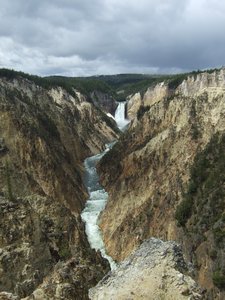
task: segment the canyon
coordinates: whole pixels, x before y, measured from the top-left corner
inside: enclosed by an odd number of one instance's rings
[[[76,87],[76,80],[68,79],[39,78],[7,71],[0,76],[0,299],[96,299],[212,299],[222,300],[225,296],[225,230],[224,176],[225,116],[225,69],[170,76],[144,77],[144,89],[138,90],[139,86],[132,82],[134,76],[125,75],[98,77],[81,88]],[[94,227],[84,228],[92,220],[101,230],[103,242],[90,237]],[[95,203],[98,207],[94,214],[89,214]],[[90,181],[89,175],[97,178],[97,182]],[[114,267],[111,271],[107,258]],[[117,103],[118,99],[127,101]],[[98,178],[103,187],[99,187]],[[105,145],[111,145],[107,150]]]
[[[73,95],[60,87],[46,89],[25,78],[15,76],[9,79],[3,76],[0,80],[0,184],[1,191],[0,198],[0,285],[1,297],[8,293],[17,299],[88,299],[88,288],[96,284],[109,269],[109,264],[96,252],[90,248],[80,215],[88,196],[82,180],[83,172],[83,160],[88,156],[95,154],[104,149],[105,144],[117,138],[119,132],[114,121],[92,104],[79,92],[74,90]]]
[[[132,120],[128,129],[120,138],[117,144],[103,157],[98,166],[101,182],[109,195],[109,199],[100,219],[100,224],[108,253],[117,261],[121,261],[127,257],[146,239],[150,237],[156,237],[166,241],[175,240],[181,244],[185,257],[194,265],[194,273],[193,277],[201,286],[207,290],[207,299],[224,299],[224,266],[225,261],[224,252],[224,213],[225,209],[223,189],[224,189],[223,172],[219,166],[224,164],[223,158],[225,98],[225,69],[210,73],[204,72],[189,76],[175,86],[164,82],[149,88],[143,95],[139,94],[129,97],[127,107],[127,114]]]

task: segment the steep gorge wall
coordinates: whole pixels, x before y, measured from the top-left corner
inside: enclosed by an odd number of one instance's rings
[[[72,95],[59,87],[50,90],[46,90],[25,79],[12,79],[0,78],[0,232],[0,291],[10,292],[21,298],[28,296],[40,285],[38,292],[31,297],[38,299],[87,299],[88,288],[97,282],[109,268],[107,263],[97,254],[89,248],[82,222],[79,215],[84,206],[87,194],[82,182],[83,167],[82,162],[85,157],[101,151],[106,143],[113,140],[118,136],[118,132],[113,121],[92,105],[77,91]]]
[[[193,218],[200,218],[195,211],[185,226],[180,227],[175,217],[177,207],[184,199],[184,195],[189,184],[190,171],[197,154],[203,150],[218,131],[222,135],[225,131],[225,72],[223,68],[220,72],[209,74],[205,73],[197,75],[197,79],[191,76],[173,91],[170,90],[163,84],[157,86],[155,91],[158,97],[154,100],[154,91],[145,97],[146,109],[140,117],[133,120],[130,127],[113,148],[101,161],[99,167],[102,182],[109,194],[109,200],[105,210],[101,216],[101,226],[108,252],[113,257],[118,260],[124,259],[145,239],[151,236],[159,237],[165,240],[175,240],[181,243],[187,257],[193,262],[195,269],[195,277],[202,286],[208,289],[208,299],[224,299],[223,288],[218,289],[215,285],[217,280],[215,278],[216,274],[221,273],[217,276],[222,282],[224,269],[223,238],[223,228],[221,233],[222,239],[220,249],[215,253],[217,246],[213,232],[213,227],[216,222],[200,229],[193,226]],[[224,215],[224,207],[222,207],[218,218],[222,220]]]
[[[114,116],[115,114],[116,109],[118,105],[115,99],[110,95],[109,94],[98,91],[94,91],[90,93],[90,97],[93,103],[98,107],[107,113],[109,113]]]

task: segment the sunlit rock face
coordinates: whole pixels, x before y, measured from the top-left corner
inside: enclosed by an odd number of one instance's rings
[[[217,95],[221,94],[221,92],[224,92],[225,88],[225,68],[224,68],[219,71],[211,73],[212,74],[206,73],[201,73],[195,76],[190,76],[178,87],[177,92],[182,94],[185,96],[196,96],[203,93],[203,92],[207,92],[208,93],[210,97],[214,97]]]
[[[134,119],[136,116],[138,110],[142,103],[142,98],[140,93],[135,93],[134,95],[130,95],[127,100],[127,115],[130,120]]]
[[[76,90],[71,95],[60,87],[47,90],[26,79],[7,79],[3,77],[0,80],[0,287],[1,297],[24,298],[32,294],[31,299],[79,299],[88,299],[87,293],[89,288],[98,282],[109,268],[108,263],[103,260],[100,255],[91,249],[87,240],[80,214],[87,198],[87,192],[83,184],[83,160],[88,156],[93,155],[104,149],[105,144],[118,137],[114,120],[113,121],[87,101],[85,97]]]
[[[153,236],[168,240],[175,240],[181,242],[185,255],[194,263],[195,269],[194,277],[201,285],[207,289],[209,299],[223,299],[224,293],[217,281],[217,277],[223,278],[224,255],[223,222],[224,207],[218,208],[218,218],[209,223],[207,215],[213,214],[213,207],[217,210],[216,199],[213,206],[207,197],[200,213],[198,202],[196,202],[191,215],[184,226],[178,226],[178,222],[175,216],[178,205],[182,202],[190,184],[190,173],[196,162],[196,155],[202,152],[217,133],[221,136],[225,131],[225,88],[225,74],[223,69],[213,74],[204,73],[189,78],[167,95],[165,85],[161,84],[162,91],[159,93],[160,85],[156,88],[156,93],[159,97],[155,99],[149,98],[147,107],[142,103],[144,107],[136,118],[132,120],[129,128],[109,153],[103,157],[99,165],[99,171],[101,175],[101,182],[109,194],[109,199],[105,209],[101,216],[101,226],[107,250],[114,259],[119,261],[127,257],[144,239]],[[221,232],[219,233],[218,224],[220,224]],[[220,235],[220,244],[217,243]],[[197,223],[200,218],[201,224]],[[205,219],[201,216],[205,214]]]
[[[145,93],[137,93],[128,97],[127,110],[127,114],[130,120],[135,118],[140,107],[141,106],[151,106],[155,103],[161,101],[166,98],[171,97],[174,93],[183,95],[185,97],[195,97],[202,94],[202,93],[207,92],[209,98],[215,97],[223,92],[225,88],[225,83],[224,79],[225,75],[225,68],[224,68],[216,72],[210,73],[200,73],[195,75],[191,75],[186,78],[175,90],[169,86],[164,82],[149,87]]]
[[[172,92],[164,82],[160,83],[155,85],[156,86],[149,87],[145,93],[141,94],[140,92],[133,95],[130,95],[127,100],[127,115],[129,119],[133,120],[137,115],[140,106],[151,106],[156,103],[160,101],[161,101],[172,93]]]

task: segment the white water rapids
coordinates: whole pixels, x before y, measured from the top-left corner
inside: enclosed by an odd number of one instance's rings
[[[84,163],[85,169],[84,179],[84,183],[89,193],[89,198],[86,203],[85,207],[81,215],[82,219],[85,223],[85,228],[86,232],[91,248],[101,251],[102,256],[108,260],[112,269],[116,268],[116,264],[111,257],[107,255],[101,233],[100,229],[98,225],[98,218],[101,212],[105,207],[108,198],[108,194],[100,184],[99,181],[99,177],[97,173],[96,168],[97,163],[112,146],[114,143],[107,145],[105,151],[99,154],[87,158]],[[125,119],[125,102],[119,103],[119,104],[115,113],[115,120],[119,128],[123,130],[125,126],[130,122]]]

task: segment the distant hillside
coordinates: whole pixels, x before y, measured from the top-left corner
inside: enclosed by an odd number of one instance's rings
[[[59,86],[63,88],[71,94],[74,94],[73,89],[74,88],[86,95],[95,90],[102,91],[100,92],[108,93],[112,94],[113,92],[111,87],[105,82],[92,78],[80,78],[70,77],[58,76],[42,77],[34,75],[26,74],[27,73],[6,69],[0,69],[0,77],[4,77],[8,79],[12,79],[16,78],[17,79],[20,77],[25,78],[31,81],[44,88],[49,89],[54,87]]]
[[[12,70],[6,69],[0,69],[0,77],[5,77],[8,79],[10,79],[22,77],[34,82],[38,85],[44,88],[49,89],[58,86],[62,87],[71,94],[74,95],[73,89],[75,88],[88,97],[92,92],[97,91],[108,94],[118,101],[122,101],[126,99],[126,97],[137,92],[144,93],[147,89],[147,88],[155,85],[160,82],[164,81],[168,83],[170,88],[176,88],[187,76],[192,75],[196,75],[202,71],[199,70],[188,73],[160,75],[152,74],[128,74],[106,75],[83,77],[50,76],[46,77],[42,77]],[[206,70],[209,74],[217,69]],[[88,100],[92,101],[91,96]]]

